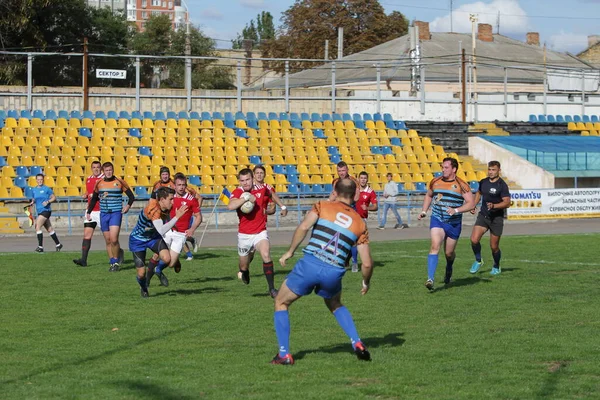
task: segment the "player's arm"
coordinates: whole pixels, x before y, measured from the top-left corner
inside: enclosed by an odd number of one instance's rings
[[[360,256],[361,262],[362,260],[361,270],[363,278],[361,293],[364,295],[368,292],[370,285],[371,278],[373,273],[373,264],[371,256],[369,243],[357,245],[357,249]]]
[[[171,230],[181,216],[187,211],[188,207],[184,205],[177,210],[175,216],[168,221],[170,222],[164,223],[161,217],[160,211],[156,210],[148,217],[151,219],[154,226],[159,234],[164,237],[165,234]]]
[[[470,211],[471,214],[475,214],[477,206],[478,206],[481,198],[481,195],[479,191],[478,191],[474,194],[475,200],[474,199],[475,206]]]
[[[328,200],[329,201],[335,201],[337,197],[334,189],[330,194]]]
[[[90,200],[86,213],[88,215],[92,212],[95,206],[99,200],[99,194],[97,190],[94,190],[94,194],[93,192],[92,197]],[[89,217],[88,220],[90,220]]]
[[[271,197],[273,201],[276,205],[280,207],[281,211],[281,216],[286,216],[287,214],[287,208],[283,203],[275,191],[272,191],[271,193]],[[275,210],[273,210],[273,213],[275,213]]]
[[[505,209],[510,207],[511,199],[509,190],[508,185],[504,184],[502,187],[500,194],[502,200],[500,203],[492,205],[492,209]]]
[[[201,224],[202,220],[201,214],[199,212],[193,214],[193,218],[194,218],[193,222],[190,228],[185,232],[187,238],[188,237],[192,237],[194,234],[199,225]]]
[[[425,217],[430,206],[433,198],[433,192],[431,188],[429,188],[424,198],[423,204],[422,206],[422,210],[418,217],[419,221],[420,220]]]
[[[463,191],[463,192],[462,196],[465,201],[463,205],[459,207],[454,209],[454,213],[461,213],[466,212],[471,210],[476,206],[475,197],[473,193],[469,190]]]
[[[247,192],[242,192],[239,196],[241,197],[236,197],[238,196],[235,190],[231,197],[229,203],[227,206],[228,210],[236,210],[242,206],[246,201],[250,201],[254,203],[256,200],[255,196]],[[247,195],[244,193],[248,193]]]
[[[312,211],[307,213],[304,219],[297,228],[294,233],[290,247],[286,253],[279,260],[280,264],[284,267],[287,260],[293,257],[295,251],[318,220],[318,214]]]
[[[377,197],[376,193],[374,191],[372,192],[371,193],[371,198],[370,203],[368,207],[368,211],[376,211],[378,210],[378,206]]]
[[[48,204],[55,202],[56,202],[57,199],[54,193],[52,192],[50,195],[49,199],[45,202]]]
[[[125,193],[128,198],[128,203],[123,207],[122,212],[124,214],[128,212],[135,200],[135,198],[134,194],[128,184],[123,180],[119,178],[117,178],[120,182],[122,187],[122,191]]]

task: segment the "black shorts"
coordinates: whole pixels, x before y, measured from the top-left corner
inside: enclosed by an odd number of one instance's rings
[[[475,224],[475,226],[480,226],[485,228],[490,231],[493,235],[497,236],[501,236],[503,232],[504,218],[500,216],[491,219],[482,215],[483,214],[478,214]]]
[[[39,213],[38,216],[42,216],[46,218],[47,219],[49,219],[51,217],[51,213],[53,212],[50,211],[43,211]]]
[[[133,252],[134,264],[136,268],[140,268],[145,267],[146,255],[146,250],[141,251]],[[156,241],[153,245],[148,248],[156,254],[159,254],[161,250],[170,249],[163,239],[156,240]]]

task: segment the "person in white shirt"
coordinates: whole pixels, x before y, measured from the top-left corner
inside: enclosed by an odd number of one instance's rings
[[[377,229],[384,230],[387,218],[388,210],[392,210],[397,221],[397,224],[393,227],[396,229],[401,229],[408,228],[407,224],[402,223],[402,219],[397,210],[397,203],[398,187],[397,183],[392,180],[392,174],[388,173],[386,176],[388,183],[384,187],[383,197],[384,197],[383,203],[384,207],[383,209],[383,213],[380,225]]]

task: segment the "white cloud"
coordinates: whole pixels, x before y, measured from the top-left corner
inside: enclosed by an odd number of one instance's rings
[[[208,19],[213,19],[220,20],[224,18],[224,15],[218,10],[214,8],[207,8],[209,9],[204,9],[201,13],[201,17]]]
[[[264,0],[240,0],[240,4],[245,7],[249,8],[253,8],[256,9],[264,7]]]
[[[498,11],[500,11],[500,33],[505,34],[526,33],[529,29],[529,20],[525,12],[520,6],[517,0],[494,0],[489,3],[479,2],[464,4],[452,11],[452,27],[454,32],[465,33],[471,32],[471,23],[469,19],[469,14],[477,14],[478,19],[478,23],[486,23],[492,25],[494,33],[497,33],[497,25]],[[450,14],[440,17],[438,17],[431,22],[430,27],[431,31],[438,32],[450,32]]]
[[[567,32],[562,30],[558,33],[550,36],[547,43],[548,47],[552,50],[560,52],[570,52],[575,54],[580,52],[584,50],[588,47],[588,39],[587,35],[583,34],[578,34]]]

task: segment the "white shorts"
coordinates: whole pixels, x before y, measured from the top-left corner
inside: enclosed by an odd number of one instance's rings
[[[165,236],[164,235],[164,240],[169,247],[169,249],[178,254],[180,254],[186,241],[186,237],[185,233],[178,232],[170,230],[172,231],[167,232]]]
[[[100,226],[101,225],[100,218],[100,211],[92,211],[90,214],[91,219],[92,220],[88,221],[85,215],[84,218],[84,226],[92,226],[95,230],[95,228]]]
[[[246,256],[255,250],[256,245],[261,241],[265,240],[269,240],[268,234],[266,230],[265,230],[257,234],[248,234],[238,233],[238,256]]]

